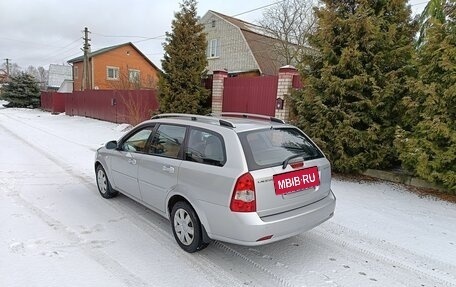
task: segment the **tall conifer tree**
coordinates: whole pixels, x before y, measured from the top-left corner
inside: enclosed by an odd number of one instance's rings
[[[159,79],[159,99],[161,112],[173,112],[201,114],[207,112],[205,106],[209,93],[202,85],[202,79],[207,65],[206,52],[207,41],[203,31],[204,26],[198,22],[196,5],[198,3],[194,0],[183,0],[180,11],[175,14],[175,18],[172,22],[172,33],[166,33],[166,41],[164,44],[165,55],[162,61],[162,67],[164,72]]]
[[[441,10],[445,16],[428,18],[426,32],[418,49],[419,79],[414,86],[413,98],[407,99],[409,111],[402,127],[398,133],[396,144],[400,152],[400,157],[405,167],[426,180],[442,184],[456,194],[456,1],[449,0],[442,4]]]
[[[297,123],[316,140],[329,157],[336,171],[347,172],[354,172],[372,168],[387,168],[397,163],[397,154],[393,148],[394,132],[403,111],[399,103],[407,93],[408,76],[414,71],[410,66],[413,53],[413,38],[416,32],[416,26],[410,17],[411,13],[406,0],[323,0],[323,7],[316,9],[317,23],[317,31],[309,38],[316,53],[304,55],[300,70],[305,83],[304,89],[292,95]]]

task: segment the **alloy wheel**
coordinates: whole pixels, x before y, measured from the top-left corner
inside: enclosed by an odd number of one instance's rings
[[[174,225],[175,231],[180,242],[186,246],[190,245],[193,241],[194,237],[194,231],[195,231],[193,222],[192,221],[190,216],[187,211],[181,208],[176,211],[174,218]]]
[[[107,192],[107,181],[106,176],[103,170],[101,169],[99,169],[97,175],[97,180],[99,191],[104,194],[105,193]]]

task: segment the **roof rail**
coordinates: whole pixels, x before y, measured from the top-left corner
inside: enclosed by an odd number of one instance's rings
[[[218,114],[215,115],[220,116],[231,116],[247,118],[253,118],[269,120],[269,121],[279,123],[285,124],[286,123],[282,120],[278,118],[264,115],[247,113],[231,112],[222,112]]]
[[[182,118],[187,118],[191,120],[196,120],[199,118],[204,118],[209,119],[210,117],[198,115],[193,114],[175,113],[162,113],[164,114],[159,114],[152,117],[150,118],[152,119],[169,118],[173,117]]]
[[[203,120],[214,122],[219,122],[220,126],[224,126],[232,128],[235,128],[234,124],[229,121],[220,119],[217,119],[211,116],[206,116],[193,114],[175,113],[162,113],[164,114],[159,114],[152,117],[151,118],[151,119],[172,118],[184,118],[189,119],[193,121],[197,121],[198,119]]]

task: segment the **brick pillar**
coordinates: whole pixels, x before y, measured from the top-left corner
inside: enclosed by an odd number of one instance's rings
[[[228,76],[228,72],[224,70],[214,70],[213,73],[212,95],[212,113],[218,114],[217,113],[222,113],[223,99],[224,83],[224,79]]]
[[[293,80],[293,76],[297,75],[299,74],[296,68],[292,66],[288,65],[280,68],[278,75],[278,84],[276,100],[281,98],[283,101],[283,109],[278,109],[276,104],[275,117],[287,121],[289,118],[290,113],[289,98],[292,88]]]

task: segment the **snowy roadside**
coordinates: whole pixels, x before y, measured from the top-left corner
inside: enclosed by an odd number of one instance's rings
[[[174,286],[180,284],[186,286],[232,286],[237,285],[272,286],[421,286],[456,286],[456,204],[421,197],[407,191],[402,186],[381,182],[360,183],[334,179],[333,189],[338,199],[335,218],[307,233],[274,244],[253,248],[231,245],[217,242],[195,256],[182,253],[174,242],[168,222],[125,197],[110,201],[102,200],[96,192],[93,164],[94,151],[105,142],[121,137],[125,126],[86,118],[55,115],[37,110],[13,109],[0,109],[0,143],[4,148],[0,150],[0,215],[3,220],[0,226],[0,286],[72,286],[74,282],[83,282],[85,286],[111,285],[116,286]],[[15,281],[23,267],[30,271],[30,277]],[[38,278],[38,284],[31,284],[30,278]],[[45,277],[53,270],[54,278]]]

